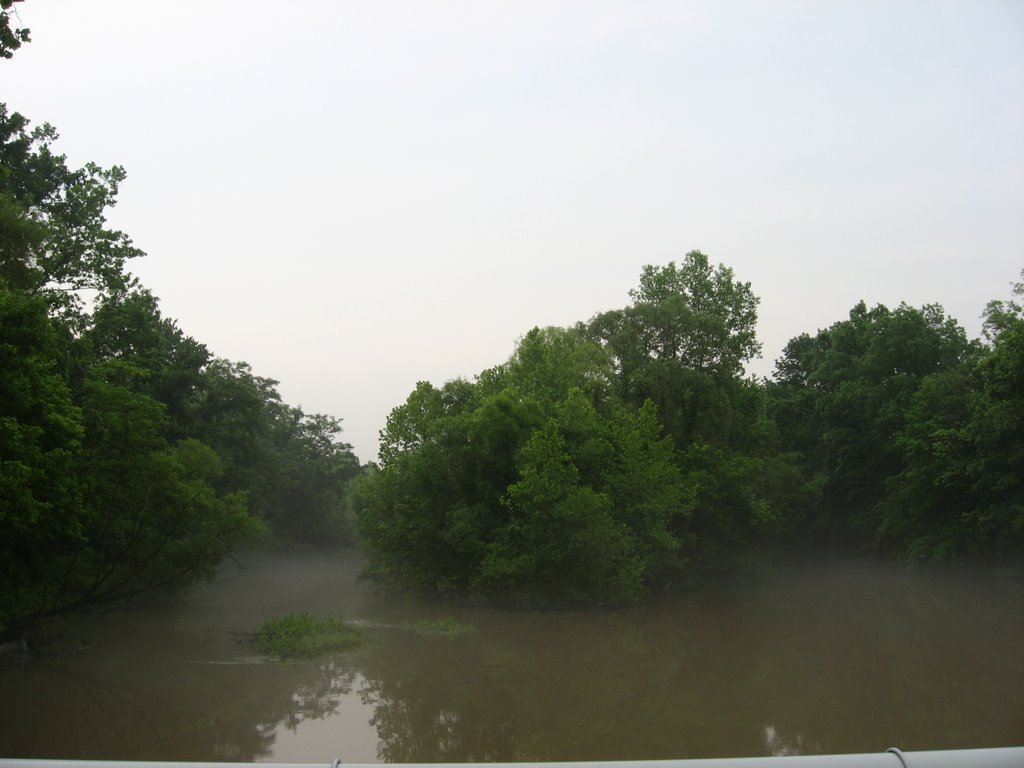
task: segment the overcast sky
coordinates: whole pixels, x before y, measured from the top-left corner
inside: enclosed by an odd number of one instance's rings
[[[54,123],[71,163],[121,164],[129,175],[110,219],[149,254],[130,268],[161,300],[162,311],[219,356],[250,362],[257,374],[277,379],[285,401],[344,419],[345,435],[362,461],[373,458],[387,414],[420,381],[468,377],[507,358],[517,339],[534,325],[565,325],[626,304],[644,263],[665,264],[696,248],[729,267],[761,297],[759,328],[765,356],[750,370],[767,375],[788,339],[843,319],[854,304],[940,303],[975,336],[986,301],[1005,297],[1024,265],[1024,3],[1018,0],[753,2],[491,2],[281,1],[28,0],[16,7],[34,41],[0,66],[0,98],[35,122]]]

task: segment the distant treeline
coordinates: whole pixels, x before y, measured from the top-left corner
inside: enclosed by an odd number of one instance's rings
[[[690,252],[680,264],[645,268],[630,305],[568,328],[534,328],[523,337],[511,359],[468,380],[453,380],[438,388],[423,381],[390,416],[381,438],[380,467],[360,479],[356,497],[360,534],[377,577],[420,590],[523,605],[620,602],[696,579],[704,572],[737,564],[755,553],[803,546],[879,550],[914,561],[1021,555],[1024,551],[1024,310],[1024,283],[1014,286],[1015,301],[992,301],[985,310],[984,338],[974,341],[938,306],[854,307],[846,320],[788,343],[769,381],[744,376],[744,364],[760,352],[755,333],[758,298],[724,266],[713,267],[703,253]]]
[[[219,359],[160,313],[157,300],[125,271],[125,262],[142,254],[124,233],[108,229],[103,212],[114,203],[123,170],[92,165],[73,170],[51,147],[57,133],[48,124],[30,129],[27,119],[0,104],[0,636],[9,635],[33,619],[166,586],[183,584],[204,574],[233,549],[269,531],[280,538],[321,543],[350,539],[353,527],[345,495],[346,482],[360,471],[349,445],[338,441],[339,421],[328,416],[307,414],[282,402],[272,380],[255,376],[246,364]]]
[[[939,307],[854,307],[847,320],[789,342],[770,381],[744,376],[744,365],[761,351],[755,334],[758,298],[726,268],[693,251],[678,264],[645,267],[629,305],[568,328],[534,328],[523,337],[511,359],[468,380],[419,384],[381,433],[380,463],[361,470],[349,446],[339,440],[339,421],[282,403],[272,380],[255,376],[247,365],[219,359],[161,314],[157,301],[124,266],[142,252],[103,218],[125,175],[120,167],[72,169],[52,148],[56,133],[0,106],[0,637],[37,618],[190,581],[209,572],[227,553],[269,531],[281,539],[319,544],[352,540],[356,524],[373,575],[418,590],[520,605],[624,602],[732,566],[759,552],[806,546],[878,549],[914,560],[1022,555],[1024,539],[1024,285],[1014,286],[1015,299],[988,304],[982,340],[973,340]]]

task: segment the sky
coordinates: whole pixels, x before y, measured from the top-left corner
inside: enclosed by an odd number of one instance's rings
[[[759,333],[764,353],[748,370],[767,376],[789,338],[842,321],[855,304],[939,303],[975,337],[986,302],[1008,297],[1024,266],[1024,2],[1009,0],[562,1],[212,0],[191,4],[158,0],[27,0],[14,7],[34,40],[0,67],[0,99],[36,123],[53,123],[70,164],[123,165],[129,174],[109,219],[149,255],[128,267],[160,300],[163,313],[220,357],[249,362],[256,374],[278,380],[284,401],[343,419],[344,435],[362,462],[376,457],[378,432],[418,382],[470,377],[508,358],[518,338],[534,326],[567,325],[627,304],[644,264],[665,264],[695,249],[730,268],[760,296]]]

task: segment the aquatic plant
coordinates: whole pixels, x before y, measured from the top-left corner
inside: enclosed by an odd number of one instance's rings
[[[261,653],[286,658],[315,656],[319,654],[349,650],[359,645],[363,639],[362,631],[338,618],[312,616],[309,612],[287,614],[265,621],[255,633],[255,642]]]
[[[463,634],[475,631],[473,626],[466,624],[451,616],[437,619],[423,619],[415,623],[414,628],[416,632],[420,634],[443,635],[454,635]]]

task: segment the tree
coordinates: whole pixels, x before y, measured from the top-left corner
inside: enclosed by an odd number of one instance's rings
[[[84,386],[83,407],[85,426],[81,473],[88,500],[82,507],[82,539],[55,557],[56,573],[63,571],[59,588],[48,589],[43,615],[83,605],[121,599],[160,587],[181,586],[206,573],[237,546],[262,534],[262,525],[248,513],[242,496],[217,493],[213,487],[221,471],[220,460],[210,448],[192,439],[170,445],[165,438],[167,414],[164,405],[141,391],[148,372],[123,361],[112,360],[94,365]]]
[[[1024,549],[1024,271],[1020,281],[1013,285],[1013,300],[990,302],[985,311],[984,335],[988,345],[979,365],[982,384],[973,420],[969,426],[970,436],[977,453],[970,472],[980,499],[972,520],[981,530],[994,551],[1021,553]]]
[[[30,30],[26,28],[11,27],[11,10],[15,2],[21,2],[21,0],[0,0],[0,58],[9,59],[13,57],[13,53],[24,43],[30,42]]]
[[[125,178],[124,170],[116,165],[106,170],[91,162],[77,170],[68,169],[64,155],[55,155],[50,148],[59,136],[52,126],[45,124],[28,131],[29,121],[18,113],[8,113],[6,105],[0,104],[0,221],[0,273],[12,287],[45,297],[52,308],[75,314],[83,306],[78,292],[89,289],[108,293],[126,289],[134,281],[124,270],[125,262],[142,254],[126,234],[106,227],[105,210],[115,204],[119,185]]]
[[[586,326],[579,324],[571,328],[549,327],[544,328],[534,327],[520,339],[511,357],[504,363],[481,373],[477,379],[484,392],[493,393],[509,388],[542,404],[553,404],[561,401],[574,386],[580,388],[597,408],[609,402],[615,390],[614,362],[608,350],[588,336]]]
[[[37,446],[14,440],[12,461],[3,461],[5,498],[3,546],[6,554],[0,587],[0,625],[12,633],[32,620],[83,606],[127,598],[152,589],[183,585],[208,572],[234,547],[257,536],[263,527],[248,514],[242,497],[217,494],[212,487],[221,469],[217,455],[198,441],[186,440],[171,446],[165,439],[166,408],[142,391],[147,371],[122,361],[112,360],[94,365],[85,380],[80,408],[71,408],[66,389],[51,374],[42,391],[50,402],[41,415],[52,425],[48,431],[24,406],[5,413],[2,423],[16,436],[35,433]],[[21,366],[36,382],[44,384],[48,366]]]
[[[664,584],[687,566],[676,530],[685,530],[692,497],[674,464],[672,440],[663,437],[653,404],[636,411],[612,400],[607,353],[576,329],[535,329],[524,336],[510,360],[481,374],[475,384],[457,379],[439,389],[421,381],[405,403],[393,410],[381,438],[381,469],[361,482],[358,519],[361,539],[368,549],[372,574],[424,591],[467,593],[483,599],[524,604],[614,602],[632,600],[656,584]]]
[[[339,421],[282,404],[273,381],[254,376],[247,365],[211,360],[207,349],[162,315],[157,300],[124,270],[127,260],[141,254],[126,235],[106,227],[105,210],[114,203],[123,170],[89,165],[74,171],[51,148],[58,134],[47,124],[29,131],[27,119],[0,106],[0,635],[9,635],[39,617],[187,583],[211,571],[228,552],[260,535],[270,519],[281,536],[321,540],[347,535],[345,484],[359,469],[349,446],[337,439]]]
[[[84,428],[80,409],[74,404],[69,386],[59,370],[60,343],[48,317],[45,301],[8,288],[0,279],[0,631],[11,619],[35,610],[50,569],[52,549],[82,536],[78,511],[85,495],[78,472]]]
[[[813,503],[816,487],[803,476],[792,452],[779,453],[779,439],[768,416],[764,387],[742,375],[743,364],[760,350],[755,335],[757,297],[724,266],[712,267],[703,253],[690,252],[681,266],[646,267],[628,308],[604,313],[571,328],[534,328],[522,338],[508,361],[482,372],[474,382],[450,382],[440,389],[423,382],[390,416],[381,441],[381,470],[360,484],[360,534],[370,553],[371,570],[378,576],[429,591],[457,591],[513,603],[594,603],[627,601],[705,568],[715,567],[793,524]]]
[[[806,472],[822,486],[821,510],[814,521],[820,538],[835,541],[870,543],[879,538],[888,540],[895,529],[891,520],[887,524],[881,505],[892,479],[902,471],[907,444],[899,445],[913,411],[915,397],[929,376],[953,376],[976,357],[978,346],[969,342],[963,329],[936,304],[916,309],[903,304],[893,311],[881,305],[869,310],[862,302],[851,309],[849,317],[812,337],[804,335],[790,341],[777,365],[775,381],[769,390],[783,450],[802,453]],[[937,389],[920,396],[935,399]]]
[[[677,359],[688,367],[703,371],[740,374],[743,363],[760,353],[760,345],[756,339],[756,310],[759,300],[750,290],[750,284],[735,281],[733,271],[723,265],[712,268],[707,257],[699,251],[690,251],[679,268],[673,261],[661,268],[649,265],[644,267],[638,288],[630,291],[634,309],[646,322],[642,328],[647,335],[649,354],[660,360]]]
[[[602,417],[579,388],[575,388],[555,407],[553,415],[534,431],[522,451],[517,482],[510,484],[501,502],[508,510],[508,519],[489,542],[476,584],[484,591],[512,601],[587,603],[621,602],[635,599],[654,585],[662,585],[685,569],[686,559],[680,556],[681,542],[672,530],[684,529],[691,509],[692,490],[687,490],[674,463],[671,439],[663,438],[652,404],[634,414],[618,407],[611,418]]]
[[[629,307],[600,314],[591,320],[587,332],[604,344],[612,356],[622,399],[636,409],[649,399],[655,405],[664,429],[677,446],[676,463],[697,495],[686,533],[701,567],[716,567],[765,538],[770,532],[792,526],[792,503],[805,513],[811,488],[794,463],[795,457],[791,452],[780,453],[761,383],[743,376],[743,365],[760,352],[756,329],[758,299],[748,283],[737,281],[732,270],[722,265],[713,268],[706,255],[694,250],[681,265],[645,266]]]
[[[251,512],[270,524],[276,536],[320,544],[333,544],[353,538],[352,522],[345,518],[347,482],[358,474],[359,464],[349,445],[336,438],[341,431],[340,420],[321,414],[306,414],[299,408],[283,404],[274,380],[255,375],[249,365],[216,358],[202,367],[187,406],[183,427],[188,435],[209,444],[223,460],[224,471],[216,486],[225,493],[245,493]]]
[[[139,254],[125,234],[105,228],[105,209],[113,203],[124,171],[89,165],[76,172],[50,150],[57,133],[48,125],[29,132],[27,119],[0,106],[0,363],[0,501],[3,564],[0,568],[0,634],[8,634],[39,617],[186,581],[213,567],[227,551],[261,530],[240,498],[215,493],[210,484],[219,462],[210,449],[194,441],[169,442],[167,407],[152,383],[167,381],[155,337],[169,344],[183,341],[161,318],[148,294],[125,294],[134,281],[124,271],[124,261]],[[79,292],[84,289],[99,290],[98,324],[93,325]]]
[[[759,299],[751,291],[750,284],[736,281],[732,270],[722,265],[712,268],[706,255],[694,250],[686,255],[682,265],[644,266],[638,289],[631,290],[632,306],[599,314],[588,325],[589,334],[607,346],[613,358],[621,397],[638,409],[647,398],[654,401],[666,430],[680,447],[697,439],[721,445],[743,440],[743,425],[754,422],[752,413],[734,413],[744,400],[739,384],[743,365],[761,351],[755,333]]]
[[[393,410],[381,435],[381,468],[361,484],[358,516],[360,539],[367,546],[371,572],[379,577],[429,592],[469,591],[489,542],[508,515],[499,502],[507,487],[517,476],[516,461],[520,449],[540,419],[540,404],[507,388],[487,397],[469,382],[455,379],[440,389],[420,381],[405,403]]]
[[[732,270],[722,265],[712,268],[706,255],[698,251],[690,251],[681,265],[671,262],[665,267],[648,265],[643,268],[638,288],[628,292],[634,303],[628,308],[599,315],[590,322],[591,329],[612,348],[618,359],[621,373],[649,361],[673,361],[686,368],[714,375],[735,375],[741,373],[743,364],[759,354],[760,346],[756,339],[757,306],[760,300],[751,292],[750,284],[736,281]]]
[[[876,533],[877,541],[887,547],[904,552],[912,559],[947,559],[986,549],[983,533],[970,519],[976,515],[977,498],[971,471],[976,462],[976,453],[970,433],[972,414],[977,406],[976,392],[978,385],[971,367],[964,368],[940,371],[926,376],[912,397],[904,414],[903,426],[893,437],[892,442],[901,462],[900,469],[886,480],[885,493],[878,503],[880,521]]]
[[[156,298],[146,289],[136,288],[129,291],[102,295],[97,299],[83,335],[91,360],[122,360],[147,371],[145,392],[168,408],[167,438],[173,440],[196,435],[193,422],[198,398],[205,380],[204,370],[212,358],[206,346],[182,332],[174,321],[163,317]]]
[[[267,496],[262,505],[264,518],[276,535],[286,539],[320,545],[354,541],[355,536],[355,522],[351,515],[347,485],[360,474],[359,464],[350,445],[339,439],[342,428],[339,419],[323,414],[306,414],[298,407],[284,406],[275,410],[271,438],[275,453],[276,481],[266,492]]]
[[[916,559],[944,559],[1021,553],[1024,549],[1024,398],[1024,314],[1017,300],[990,302],[985,312],[984,346],[972,349],[972,354],[960,366],[946,368],[926,376],[912,398],[901,429],[894,437],[902,468],[887,481],[886,494],[878,505],[881,522],[877,533],[879,541]],[[1024,296],[1024,282],[1014,285],[1014,296]]]

